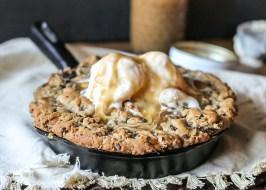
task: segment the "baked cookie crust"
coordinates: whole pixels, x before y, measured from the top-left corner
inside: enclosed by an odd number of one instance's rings
[[[196,99],[198,100],[201,109],[189,108],[185,105],[180,106],[180,109],[176,110],[166,107],[159,111],[161,115],[157,123],[148,123],[138,110],[133,101],[127,101],[123,103],[122,109],[111,109],[107,120],[103,120],[95,115],[93,103],[81,94],[88,84],[88,80],[91,65],[95,63],[99,58],[95,56],[91,56],[74,69],[68,68],[51,75],[48,81],[36,90],[34,95],[35,99],[30,104],[30,112],[34,121],[34,126],[51,134],[61,137],[81,146],[109,152],[116,152],[134,155],[142,155],[150,153],[162,152],[189,146],[208,141],[213,136],[228,128],[233,119],[237,113],[235,102],[236,98],[232,90],[224,83],[219,79],[213,75],[197,71],[192,71],[181,68],[178,68],[181,72],[188,85],[197,92]]]

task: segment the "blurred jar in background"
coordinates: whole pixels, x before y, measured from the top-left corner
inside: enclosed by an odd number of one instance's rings
[[[131,44],[133,51],[138,52],[144,52],[154,50],[164,51],[166,52],[173,43],[179,40],[183,39],[184,35],[186,19],[187,5],[187,0],[131,0]]]

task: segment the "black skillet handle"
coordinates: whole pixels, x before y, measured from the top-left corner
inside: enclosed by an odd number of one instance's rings
[[[54,30],[50,27],[48,23],[44,21],[34,23],[31,27],[31,38],[32,40],[48,58],[55,64],[57,68],[62,69],[66,67],[70,67],[73,68],[77,66],[78,62],[73,56],[66,48],[64,44],[60,39]]]

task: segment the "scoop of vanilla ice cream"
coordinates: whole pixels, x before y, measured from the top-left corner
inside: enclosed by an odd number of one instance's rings
[[[95,106],[100,112],[104,112],[110,105],[114,105],[114,107],[118,107],[124,101],[131,98],[135,94],[141,89],[144,84],[145,79],[144,66],[140,63],[133,59],[127,56],[118,54],[109,54],[100,60],[91,67],[89,82],[88,88],[85,90],[84,94],[87,98],[91,100]]]
[[[152,75],[152,77],[150,77],[152,81],[159,80],[160,80],[160,85],[167,86],[176,86],[178,74],[177,76],[177,70],[173,64],[171,62],[169,58],[165,53],[159,52],[149,52],[140,56],[145,62],[145,63],[148,68],[150,75]]]
[[[109,108],[121,108],[121,104],[126,100],[133,100],[140,111],[148,121],[151,121],[158,116],[161,105],[160,103],[172,104],[171,101],[176,103],[178,101],[188,101],[188,105],[195,106],[194,104],[196,100],[177,89],[187,89],[187,85],[180,73],[171,62],[168,56],[161,52],[151,52],[138,56],[128,56],[115,53],[107,55],[93,65],[91,69],[88,88],[82,94],[92,101],[98,114],[104,117]]]
[[[188,108],[196,108],[200,109],[199,103],[198,102],[194,97],[190,96],[179,90],[175,88],[169,88],[162,90],[159,97],[159,101],[162,106],[165,106],[171,108],[177,108],[183,104],[186,104]]]

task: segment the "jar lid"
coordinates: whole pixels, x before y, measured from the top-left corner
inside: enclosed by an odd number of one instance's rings
[[[207,43],[194,41],[182,41],[176,43],[171,47],[169,51],[169,55],[174,64],[179,65],[186,68],[207,71],[215,69],[227,69],[234,68],[236,65],[238,61],[237,60],[237,56],[231,51],[225,48]]]

